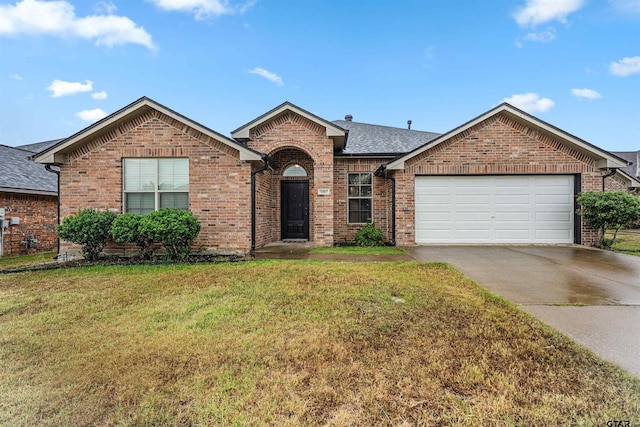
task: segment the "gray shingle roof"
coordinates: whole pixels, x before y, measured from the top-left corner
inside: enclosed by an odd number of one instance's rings
[[[626,160],[633,163],[633,164],[624,168],[621,168],[624,172],[633,177],[640,177],[640,150],[635,152],[613,152],[611,153]]]
[[[439,136],[441,134],[430,132],[413,130],[341,120],[336,120],[331,123],[349,131],[345,150],[340,154],[351,155],[356,155],[360,154],[367,155],[378,154],[395,155],[407,153],[418,147],[423,145]]]
[[[54,145],[63,140],[64,139],[57,139],[35,143],[23,145],[15,147],[21,149],[33,152],[34,153],[38,153]]]
[[[30,158],[35,152],[13,147],[0,145],[0,178],[0,189],[5,188],[19,190],[41,191],[57,193],[57,175],[46,170],[44,165],[33,162]]]

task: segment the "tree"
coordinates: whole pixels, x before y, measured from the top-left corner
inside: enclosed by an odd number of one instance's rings
[[[610,191],[608,192],[589,192],[583,193],[578,196],[577,201],[580,205],[579,213],[582,217],[585,223],[592,228],[598,229],[598,247],[611,247],[616,240],[619,229],[629,225],[640,220],[640,197],[624,191]],[[605,241],[605,232],[609,229],[615,230],[612,241]]]
[[[116,217],[116,214],[107,210],[101,212],[91,208],[78,210],[77,214],[65,218],[62,223],[56,227],[57,236],[61,239],[83,246],[81,250],[84,258],[89,261],[96,261],[99,257],[100,252],[103,250],[111,236],[111,226]]]

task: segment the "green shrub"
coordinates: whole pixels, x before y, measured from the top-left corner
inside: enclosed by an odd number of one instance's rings
[[[356,233],[355,237],[356,245],[366,247],[380,246],[384,245],[383,235],[381,230],[375,227],[373,223],[369,222],[361,229]]]
[[[190,252],[193,241],[200,232],[200,224],[197,219],[191,212],[179,209],[174,209],[165,208],[152,212],[142,217],[139,229],[140,234],[151,240],[160,242],[166,250],[168,259],[184,259]]]
[[[111,229],[111,233],[114,240],[118,243],[128,243],[137,245],[140,251],[140,255],[145,259],[151,259],[153,252],[151,248],[153,240],[140,233],[140,228],[143,217],[142,215],[131,213],[126,213],[116,218],[113,223]]]
[[[59,238],[82,246],[82,252],[83,256],[86,260],[93,261],[97,260],[100,254],[106,245],[111,235],[111,226],[116,217],[115,213],[106,210],[101,212],[91,208],[86,209],[82,209],[75,214],[64,219],[62,223],[56,227],[56,233]]]
[[[599,230],[599,237],[598,246],[603,246],[610,247],[614,244],[619,229],[628,226],[640,220],[640,197],[624,191],[610,191],[608,192],[586,192],[579,195],[577,201],[581,206],[579,213],[584,221],[589,227]],[[607,229],[611,229],[615,230],[612,240],[605,240],[604,233]]]

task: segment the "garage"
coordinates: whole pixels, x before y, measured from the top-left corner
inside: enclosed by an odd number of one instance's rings
[[[510,243],[567,244],[574,243],[574,175],[491,175],[487,176],[415,176],[415,233],[416,243],[490,243],[505,244]]]

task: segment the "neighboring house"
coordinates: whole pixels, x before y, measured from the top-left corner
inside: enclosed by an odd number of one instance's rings
[[[39,143],[13,147],[0,145],[0,212],[4,212],[4,222],[0,226],[0,256],[10,256],[22,254],[26,252],[25,242],[30,241],[32,246],[30,251],[50,251],[56,248],[55,226],[58,218],[57,203],[58,196],[57,175],[46,170],[44,165],[33,162],[30,158],[39,151],[50,147],[62,140],[54,140]]]
[[[278,240],[310,240],[320,247],[353,240],[355,233],[371,218],[383,232],[387,242],[400,245],[428,243],[580,243],[586,245],[594,244],[595,232],[581,224],[574,201],[577,192],[606,188],[622,188],[640,185],[637,181],[619,174],[603,179],[610,169],[627,167],[628,162],[507,104],[501,104],[444,135],[354,122],[349,115],[344,120],[328,121],[287,102],[233,131],[230,139],[150,99],[144,97],[36,155],[34,161],[60,166],[60,199],[62,219],[86,207],[124,212],[146,213],[165,206],[189,209],[200,219],[202,230],[194,245],[212,251],[247,251]],[[63,241],[63,252],[78,249]]]
[[[618,172],[624,176],[632,178],[640,181],[640,150],[632,152],[613,152],[611,153],[629,162],[628,166],[620,169]],[[635,192],[640,192],[640,188],[635,188]]]

